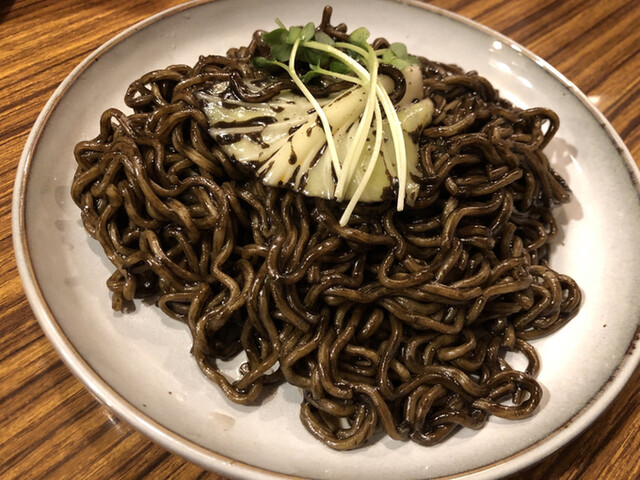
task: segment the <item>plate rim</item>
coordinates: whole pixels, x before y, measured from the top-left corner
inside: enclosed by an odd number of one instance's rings
[[[258,479],[300,479],[301,477],[281,473],[233,459],[202,446],[163,425],[135,407],[111,386],[88,364],[65,334],[53,314],[36,278],[27,241],[25,212],[26,194],[32,162],[41,136],[58,104],[78,78],[99,57],[137,32],[163,19],[204,4],[231,0],[192,0],[182,4],[166,9],[141,20],[112,37],[86,56],[64,79],[49,98],[36,120],[25,143],[17,169],[12,201],[12,232],[14,253],[23,288],[33,313],[49,342],[68,368],[97,400],[138,431],[163,447],[202,467],[232,477],[240,475]],[[640,363],[640,349],[633,349],[640,335],[640,319],[637,319],[636,332],[626,351],[623,359],[593,397],[565,422],[544,438],[509,456],[482,466],[456,474],[443,476],[438,479],[468,478],[487,478],[497,475],[509,475],[540,461],[584,432],[607,408],[620,393]],[[578,87],[549,63],[528,49],[501,33],[476,21],[445,9],[416,0],[384,0],[389,2],[412,6],[449,18],[475,29],[515,50],[535,63],[562,85],[594,116],[618,152],[635,188],[635,193],[640,197],[640,171],[625,143],[607,119]]]

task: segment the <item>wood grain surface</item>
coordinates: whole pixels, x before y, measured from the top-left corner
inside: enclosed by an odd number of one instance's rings
[[[58,84],[86,55],[122,30],[155,13],[178,4],[179,0],[132,0],[125,2],[66,0],[0,0],[0,316],[0,479],[52,478],[123,479],[147,478],[222,479],[219,475],[207,472],[151,442],[100,405],[66,368],[43,335],[26,300],[17,270],[12,247],[11,200],[16,168],[27,137],[35,119]],[[583,0],[567,1],[537,0],[438,0],[431,2],[500,31],[538,54],[574,82],[611,122],[636,159],[640,159],[640,58],[640,3],[630,0]],[[617,399],[587,431],[556,453],[511,478],[544,479],[640,479],[640,373],[639,369]]]

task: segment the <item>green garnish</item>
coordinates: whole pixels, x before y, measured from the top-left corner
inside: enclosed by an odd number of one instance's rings
[[[333,196],[340,201],[345,200],[350,185],[367,147],[370,133],[375,128],[374,144],[364,170],[361,183],[351,197],[340,223],[345,226],[353,209],[362,195],[376,164],[379,160],[382,141],[382,114],[386,116],[396,162],[395,166],[398,191],[397,210],[403,210],[407,191],[408,168],[406,154],[405,136],[395,108],[387,92],[380,82],[378,71],[379,63],[388,63],[400,69],[418,62],[417,58],[408,54],[406,46],[397,42],[384,49],[374,51],[368,40],[370,32],[362,26],[351,33],[347,42],[336,42],[324,32],[317,31],[313,23],[307,23],[304,27],[294,26],[287,29],[281,21],[276,19],[279,28],[264,34],[262,38],[270,48],[269,58],[255,58],[253,62],[257,68],[266,69],[277,67],[284,69],[314,108],[322,125],[333,169],[332,176],[337,179]],[[306,85],[319,75],[353,83],[367,93],[363,112],[356,121],[357,127],[349,148],[342,158],[338,157],[334,136],[337,132],[337,126],[331,124],[321,106],[311,93]],[[302,76],[297,73],[299,69],[306,71]]]
[[[381,62],[392,65],[400,70],[402,70],[410,65],[419,64],[418,58],[412,55],[408,54],[407,47],[403,43],[395,42],[385,49],[377,50],[376,54],[381,57]]]

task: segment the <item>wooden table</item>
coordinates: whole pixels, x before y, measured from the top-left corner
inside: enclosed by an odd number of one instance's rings
[[[161,448],[111,414],[70,374],[44,337],[25,298],[13,255],[10,215],[13,182],[21,151],[32,125],[49,96],[78,62],[108,39],[141,19],[182,2],[178,0],[132,0],[125,2],[66,0],[3,0],[0,7],[0,313],[0,478],[186,478],[222,479]],[[437,0],[432,3],[472,18],[509,36],[549,62],[584,91],[618,131],[636,160],[640,159],[640,4],[631,0],[576,0],[557,2],[550,0]],[[640,475],[640,368],[619,396],[594,425],[567,446],[513,478],[548,479],[630,479]]]

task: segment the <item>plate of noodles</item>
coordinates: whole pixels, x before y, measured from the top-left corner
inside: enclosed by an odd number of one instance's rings
[[[46,335],[71,370],[109,409],[164,447],[210,470],[242,478],[496,478],[515,472],[551,453],[584,430],[618,394],[639,362],[640,350],[634,349],[640,317],[636,291],[640,260],[635,238],[640,225],[639,172],[621,139],[580,91],[546,63],[499,33],[434,7],[387,0],[335,2],[332,12],[319,0],[291,4],[290,0],[193,2],[156,15],[112,39],[83,61],[56,90],[31,131],[18,171],[13,205],[15,250],[27,297]]]

